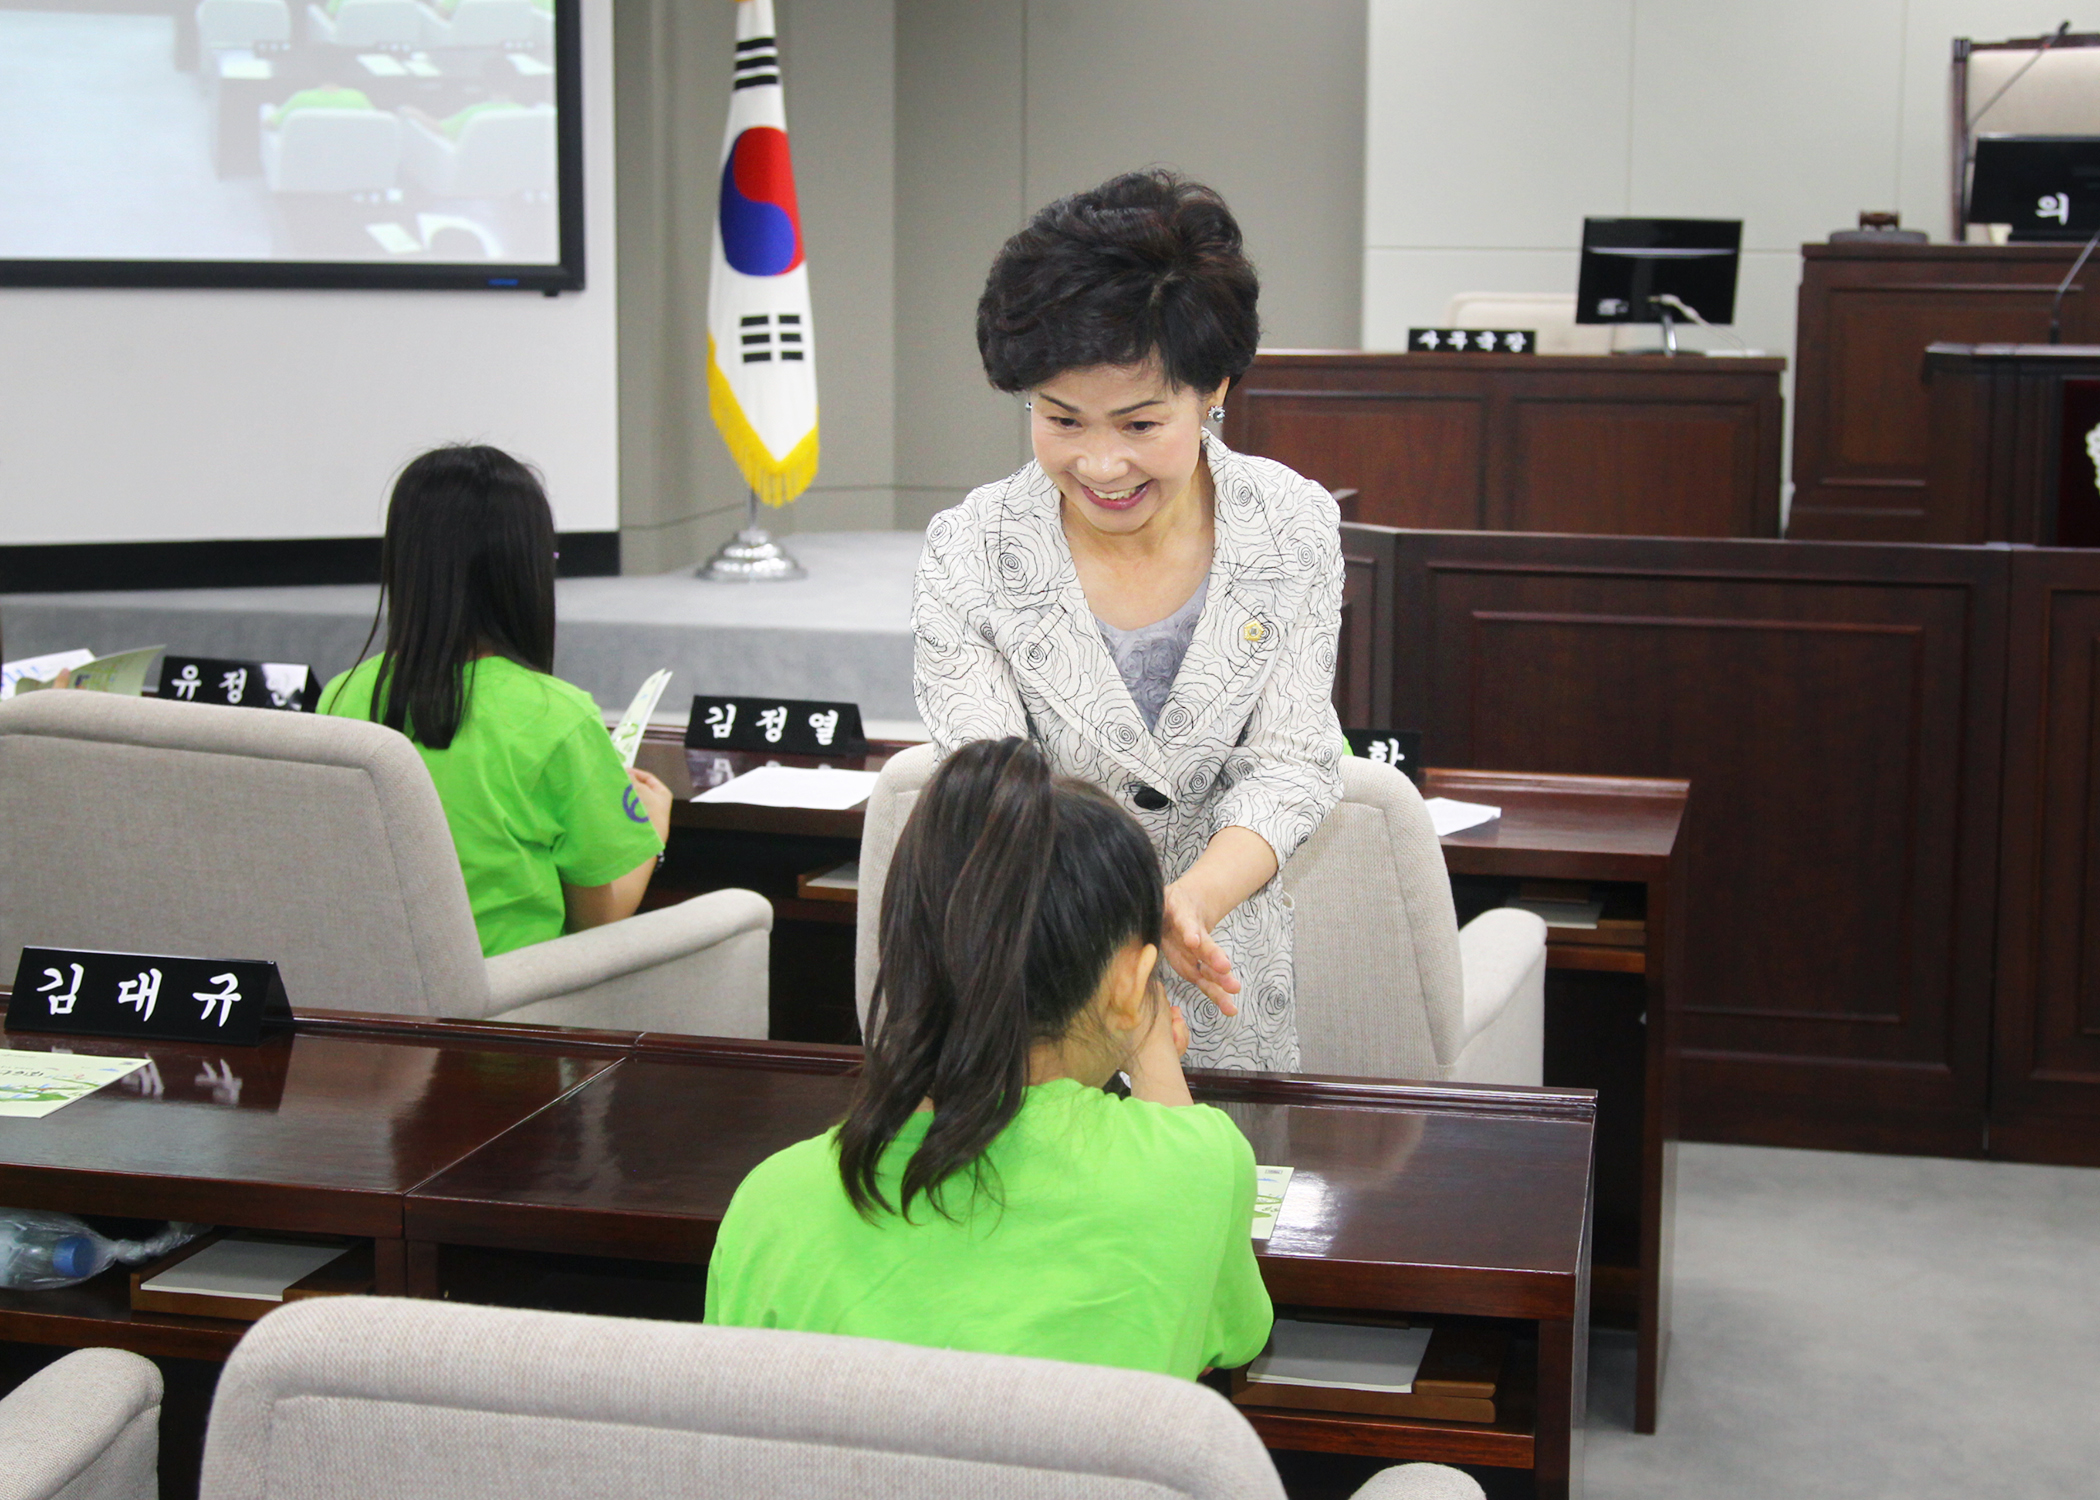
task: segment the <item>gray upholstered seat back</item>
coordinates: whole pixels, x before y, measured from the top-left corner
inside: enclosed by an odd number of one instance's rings
[[[1349,756],[1342,761],[1344,797],[1285,867],[1282,877],[1294,903],[1294,958],[1302,1071],[1313,1073],[1413,1079],[1443,1079],[1464,1045],[1464,997],[1455,911],[1440,844],[1424,802],[1410,780],[1395,768]]]
[[[384,1495],[399,1500],[496,1500],[558,1495],[573,1500],[798,1497],[965,1500],[1282,1500],[1283,1491],[1259,1438],[1225,1398],[1195,1383],[1140,1372],[932,1349],[838,1336],[613,1319],[425,1301],[334,1297],[290,1304],[266,1317],[234,1350],[216,1390],[202,1474],[201,1500],[315,1500]]]
[[[1295,909],[1296,1008],[1303,1071],[1383,1078],[1444,1079],[1464,1043],[1464,999],[1455,913],[1440,845],[1422,798],[1408,779],[1394,768],[1352,757],[1343,759],[1344,798],[1282,872]],[[867,806],[860,863],[855,995],[863,1023],[874,983],[881,893],[897,839],[938,759],[932,746],[918,746],[895,757],[885,766]]]
[[[276,960],[294,1006],[475,1017],[487,1012],[487,979],[449,829],[426,767],[405,737],[373,723],[262,710],[184,704],[55,689],[0,703],[0,968],[11,977],[23,944]]]

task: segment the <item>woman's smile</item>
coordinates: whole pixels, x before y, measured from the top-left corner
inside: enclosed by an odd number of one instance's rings
[[[1150,478],[1118,489],[1101,489],[1078,481],[1089,501],[1106,509],[1121,511],[1132,509],[1147,497],[1152,484]]]

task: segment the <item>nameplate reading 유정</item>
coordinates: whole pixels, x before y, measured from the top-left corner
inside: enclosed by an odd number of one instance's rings
[[[1422,733],[1418,731],[1363,729],[1350,728],[1344,731],[1353,754],[1361,758],[1393,766],[1402,771],[1419,786],[1423,780],[1419,762]]]
[[[698,695],[693,700],[685,741],[686,748],[783,753],[817,756],[865,754],[867,746],[859,710],[855,703]]]
[[[265,1022],[290,1022],[290,1010],[276,963],[270,961],[214,959],[29,947],[23,948],[5,1021],[8,1030],[207,1042],[220,1045],[251,1046],[261,1042]]]
[[[164,700],[311,712],[317,707],[320,683],[309,666],[302,664],[253,662],[167,655],[163,657],[157,695]]]

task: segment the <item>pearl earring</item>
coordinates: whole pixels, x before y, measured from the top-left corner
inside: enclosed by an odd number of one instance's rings
[[[1225,409],[1222,405],[1214,405],[1209,410],[1209,418],[1214,422],[1222,422],[1226,416]]]
[[[1032,399],[1027,401],[1024,401],[1024,409],[1032,411],[1033,407]]]

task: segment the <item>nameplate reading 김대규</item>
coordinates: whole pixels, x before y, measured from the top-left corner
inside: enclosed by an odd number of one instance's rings
[[[309,712],[316,710],[320,684],[316,676],[306,664],[253,662],[168,655],[163,657],[157,694],[164,700]]]
[[[266,1022],[290,1022],[290,1010],[276,963],[270,961],[214,959],[29,947],[23,948],[5,1021],[8,1030],[207,1042],[246,1047],[260,1042]]]
[[[819,756],[865,754],[867,747],[860,712],[855,703],[696,695],[693,701],[685,740],[686,748],[766,752]]]
[[[1419,731],[1366,729],[1351,728],[1344,731],[1353,754],[1361,758],[1392,766],[1402,771],[1419,786],[1422,781],[1419,751],[1423,734]]]

